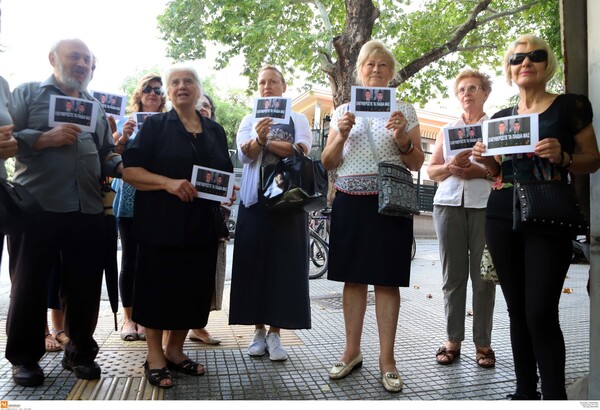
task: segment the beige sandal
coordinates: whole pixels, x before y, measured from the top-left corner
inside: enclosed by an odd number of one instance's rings
[[[51,333],[53,333],[55,338],[60,344],[64,346],[65,345],[69,342],[69,337],[65,334],[64,330],[57,330],[53,329],[52,328]]]
[[[63,350],[63,348],[60,342],[56,339],[52,333],[49,333],[45,335],[45,348],[47,352],[55,352]]]

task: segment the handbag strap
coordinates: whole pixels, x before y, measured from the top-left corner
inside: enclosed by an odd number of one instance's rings
[[[365,124],[366,131],[371,148],[374,160],[376,164],[380,162],[380,160],[377,154],[377,150],[376,145],[373,138],[371,130],[370,123],[368,120],[362,120]]]

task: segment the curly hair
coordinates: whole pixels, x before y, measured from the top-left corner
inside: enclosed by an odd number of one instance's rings
[[[154,81],[158,81],[162,85],[162,81],[160,75],[154,73],[150,73],[143,76],[139,81],[136,87],[132,96],[130,105],[128,107],[128,112],[142,112],[143,110],[141,99],[143,91],[150,82]],[[164,92],[161,96],[161,103],[158,109],[159,113],[165,110],[166,102],[166,98]]]

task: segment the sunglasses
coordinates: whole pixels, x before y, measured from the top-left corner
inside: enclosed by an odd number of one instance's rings
[[[153,90],[156,95],[162,95],[162,91],[161,87],[155,87],[147,86],[141,91],[145,94],[150,94]]]
[[[509,61],[510,65],[517,65],[522,64],[525,58],[529,58],[530,62],[537,63],[547,61],[548,53],[544,50],[537,50],[527,53],[516,53],[511,55]]]

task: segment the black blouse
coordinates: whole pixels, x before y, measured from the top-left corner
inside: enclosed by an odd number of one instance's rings
[[[512,219],[513,205],[512,185],[515,177],[521,181],[536,179],[547,179],[568,181],[568,171],[559,165],[550,163],[549,159],[541,158],[531,152],[526,154],[512,154],[503,156],[502,161],[501,174],[502,184],[496,183],[488,201],[487,215],[504,219]],[[575,135],[592,122],[593,113],[591,104],[588,98],[582,95],[570,94],[563,94],[557,96],[550,106],[543,112],[539,114],[539,139],[550,138],[555,138],[559,140],[562,150],[572,155],[575,147]],[[492,119],[514,115],[514,108],[510,107],[493,114]]]
[[[150,172],[171,178],[191,180],[193,164],[230,172],[234,170],[229,156],[225,131],[219,124],[198,114],[204,132],[195,137],[185,129],[174,109],[166,113],[156,114],[145,120],[132,145],[123,155],[124,167],[142,167]],[[197,198],[191,202],[185,202],[164,190],[146,191],[136,190],[133,231],[138,240],[155,245],[185,247],[218,240],[215,228],[215,212],[220,212],[218,202]]]

